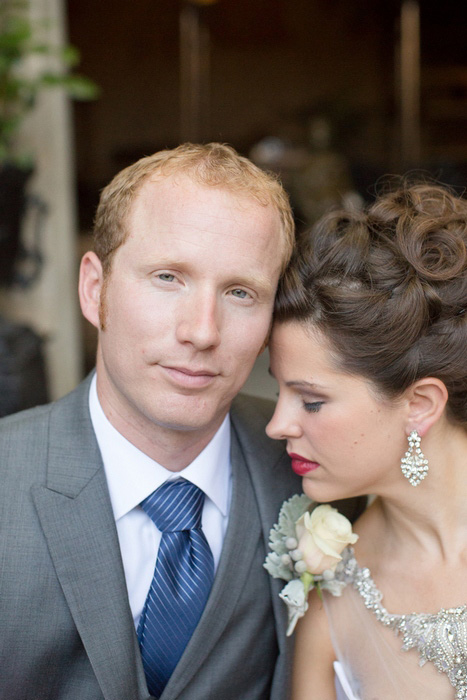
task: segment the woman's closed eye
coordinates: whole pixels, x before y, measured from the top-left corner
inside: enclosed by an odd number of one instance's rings
[[[316,401],[314,402],[304,402],[303,406],[306,411],[310,413],[315,413],[319,411],[324,403],[324,401]]]

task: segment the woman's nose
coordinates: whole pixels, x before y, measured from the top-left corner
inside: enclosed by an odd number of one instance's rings
[[[273,439],[280,440],[288,439],[294,437],[300,437],[301,433],[301,428],[298,422],[293,417],[292,411],[288,408],[286,400],[279,399],[273,415],[266,427],[266,432],[269,437]]]

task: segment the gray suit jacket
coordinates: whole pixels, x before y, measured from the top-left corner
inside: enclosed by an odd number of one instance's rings
[[[128,598],[116,530],[103,467],[88,410],[89,378],[67,397],[55,403],[0,420],[0,699],[5,700],[142,700],[149,698]],[[267,551],[268,535],[283,500],[300,491],[300,480],[291,472],[283,444],[270,441],[263,432],[271,410],[268,402],[239,396],[231,410],[233,489],[230,519],[222,554],[209,602],[197,628],[163,694],[162,700],[285,700],[291,649],[285,635],[285,608],[277,596],[282,582],[272,580],[261,566]]]

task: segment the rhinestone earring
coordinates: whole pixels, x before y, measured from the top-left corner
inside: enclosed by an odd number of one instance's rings
[[[413,486],[417,486],[427,475],[429,467],[428,462],[421,450],[420,445],[421,440],[420,436],[416,430],[413,430],[407,438],[409,447],[403,458],[401,460],[401,469],[403,474]]]

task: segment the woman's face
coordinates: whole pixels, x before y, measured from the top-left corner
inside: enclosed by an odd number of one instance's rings
[[[402,399],[396,403],[379,398],[369,382],[362,377],[349,375],[337,369],[328,345],[322,333],[296,322],[275,324],[270,343],[271,373],[279,384],[279,398],[274,415],[267,427],[267,434],[274,439],[285,439],[294,470],[303,477],[303,489],[309,497],[321,502],[363,494],[387,492],[404,480],[399,467],[401,458],[406,450],[406,433],[407,403]]]

